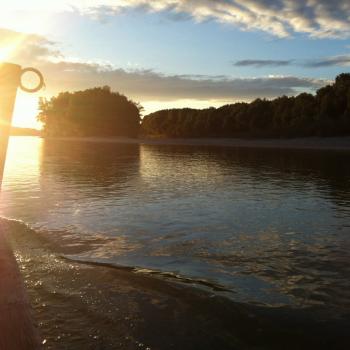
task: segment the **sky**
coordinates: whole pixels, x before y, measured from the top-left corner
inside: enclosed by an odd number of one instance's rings
[[[49,98],[63,91],[75,91],[97,86],[109,85],[114,90],[126,95],[143,106],[145,114],[164,108],[183,107],[203,108],[241,101],[250,101],[256,98],[272,98],[283,95],[295,95],[304,91],[313,93],[319,88],[333,81],[337,74],[349,71],[350,63],[350,0],[342,0],[169,0],[30,0],[0,0],[0,60],[38,68],[45,75],[46,89],[36,94],[18,93],[14,122],[17,126],[40,127],[36,120],[38,96]]]

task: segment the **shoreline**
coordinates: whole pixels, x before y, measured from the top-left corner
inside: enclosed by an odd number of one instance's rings
[[[315,150],[338,151],[345,151],[350,152],[350,136],[344,137],[311,137],[288,139],[252,139],[230,138],[190,138],[186,139],[182,138],[177,139],[173,138],[156,139],[148,138],[140,138],[136,139],[124,137],[110,137],[106,138],[102,137],[55,137],[45,138],[43,139],[70,141],[98,142],[111,143],[131,144],[150,145],[188,146],[207,146],[224,147],[241,148],[264,149],[277,149],[300,150]]]

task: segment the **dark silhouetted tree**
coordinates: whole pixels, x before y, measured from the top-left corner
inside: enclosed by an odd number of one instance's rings
[[[90,89],[71,93],[67,92],[60,93],[59,95],[48,100],[42,99],[39,102],[39,111],[38,120],[43,123],[43,133],[47,136],[121,136],[135,137],[138,135],[140,126],[140,111],[142,107],[138,104],[130,100],[125,96],[115,92],[112,92],[108,86]]]

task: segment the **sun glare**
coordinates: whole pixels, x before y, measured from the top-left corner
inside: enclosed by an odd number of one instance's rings
[[[13,55],[15,50],[17,46],[17,43],[13,43],[13,44],[5,46],[1,46],[0,49],[0,62],[4,62],[10,60],[12,55]]]
[[[12,51],[12,47],[0,47],[0,62],[5,61],[8,59]]]
[[[20,46],[23,41],[24,41],[26,37],[23,33],[23,35],[19,35],[15,38],[11,38],[11,40],[9,40],[1,41],[1,37],[0,40],[0,62],[3,61],[7,61],[11,60],[14,55],[15,55],[16,51]]]
[[[18,91],[15,108],[13,118],[12,124],[18,127],[33,128],[40,129],[41,126],[39,122],[36,121],[36,116],[38,112],[38,98],[32,94],[28,94]]]

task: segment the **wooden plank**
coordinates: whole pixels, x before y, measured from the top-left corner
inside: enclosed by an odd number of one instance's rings
[[[5,233],[2,229],[0,224],[0,350],[36,350],[41,348],[39,338],[36,330],[33,324],[28,297],[27,297],[21,275],[16,260],[10,247],[6,239]]]

